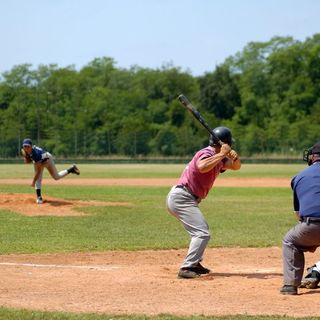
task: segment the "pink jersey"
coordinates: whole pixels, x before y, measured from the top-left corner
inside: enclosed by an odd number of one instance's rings
[[[224,160],[218,163],[211,171],[204,173],[200,173],[198,169],[196,164],[199,159],[207,158],[215,155],[216,151],[211,147],[209,146],[197,152],[193,158],[186,167],[183,172],[177,184],[179,185],[183,185],[187,186],[190,191],[199,198],[204,199],[212,187],[215,180],[221,171],[224,165]]]

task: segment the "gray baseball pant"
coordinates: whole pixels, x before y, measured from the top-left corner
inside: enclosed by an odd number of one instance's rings
[[[54,180],[58,180],[68,175],[68,171],[67,170],[63,170],[59,172],[57,170],[52,156],[48,151],[46,155],[48,158],[48,160],[44,161],[41,165],[41,173],[38,178],[35,184],[35,189],[41,189],[43,175],[43,171],[45,167],[46,168]]]
[[[304,252],[309,251],[314,252],[316,248],[320,246],[320,224],[301,222],[288,231],[288,232],[285,236],[282,243],[283,263],[283,269],[284,285],[300,286],[303,275],[305,265],[305,261]]]
[[[191,238],[187,255],[180,268],[196,266],[203,258],[203,254],[210,239],[209,227],[202,213],[199,208],[198,203],[194,197],[188,192],[183,189],[174,186],[169,193],[167,197],[167,207],[169,212],[181,222]]]

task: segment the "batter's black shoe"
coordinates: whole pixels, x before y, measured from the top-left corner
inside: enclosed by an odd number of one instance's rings
[[[295,286],[289,285],[285,285],[280,289],[280,293],[284,295],[297,295],[297,287]]]
[[[71,173],[78,175],[80,175],[80,171],[76,165],[74,164],[70,169],[69,167],[68,172]]]
[[[308,273],[305,278],[302,279],[301,283],[300,288],[314,289],[318,288],[318,285],[320,281],[320,274],[318,271],[314,270],[312,270],[314,266],[306,270],[310,273]]]
[[[200,275],[202,274],[206,274],[210,273],[210,269],[203,267],[199,262],[196,266],[188,268],[191,270],[195,272]]]
[[[186,268],[181,268],[178,273],[178,278],[183,278],[188,279],[197,278],[201,275],[192,270],[192,268],[190,268],[184,267]]]

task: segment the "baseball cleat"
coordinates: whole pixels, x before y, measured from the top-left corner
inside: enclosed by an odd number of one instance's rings
[[[74,164],[69,170],[69,172],[77,175],[80,175],[80,171],[76,165]]]
[[[318,271],[314,270],[312,270],[312,267],[308,269],[308,273],[305,278],[302,279],[300,286],[300,288],[314,289],[318,288],[318,285],[320,281],[320,274]]]
[[[43,200],[42,197],[38,197],[36,201],[37,204],[43,204]]]
[[[289,285],[285,285],[280,289],[280,293],[284,295],[297,295],[297,287],[295,286]]]
[[[201,274],[206,274],[210,273],[210,269],[203,267],[199,262],[196,266],[188,268],[191,270],[195,272],[200,275]]]
[[[182,278],[189,279],[196,278],[200,276],[201,275],[191,270],[191,268],[181,268],[178,273],[178,278]]]
[[[300,285],[299,287],[301,288],[314,289],[318,288],[318,283],[319,285],[320,280],[316,278],[307,278],[302,280]]]

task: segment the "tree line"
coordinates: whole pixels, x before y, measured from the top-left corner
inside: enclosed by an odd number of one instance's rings
[[[35,70],[30,64],[18,65],[3,73],[0,79],[0,158],[18,156],[23,138],[28,137],[58,157],[118,156],[188,156],[208,143],[208,134],[180,104],[177,98],[182,92],[189,98],[212,127],[223,125],[231,129],[236,141],[236,149],[243,155],[279,153],[286,154],[299,153],[319,140],[320,106],[320,34],[316,34],[304,41],[298,41],[290,37],[275,37],[267,42],[250,42],[241,51],[226,59],[222,64],[215,66],[213,71],[197,77],[173,65],[168,65],[155,69],[134,66],[128,69],[117,68],[115,61],[109,57],[96,58],[78,71],[72,66],[61,68],[54,64],[38,66]]]

